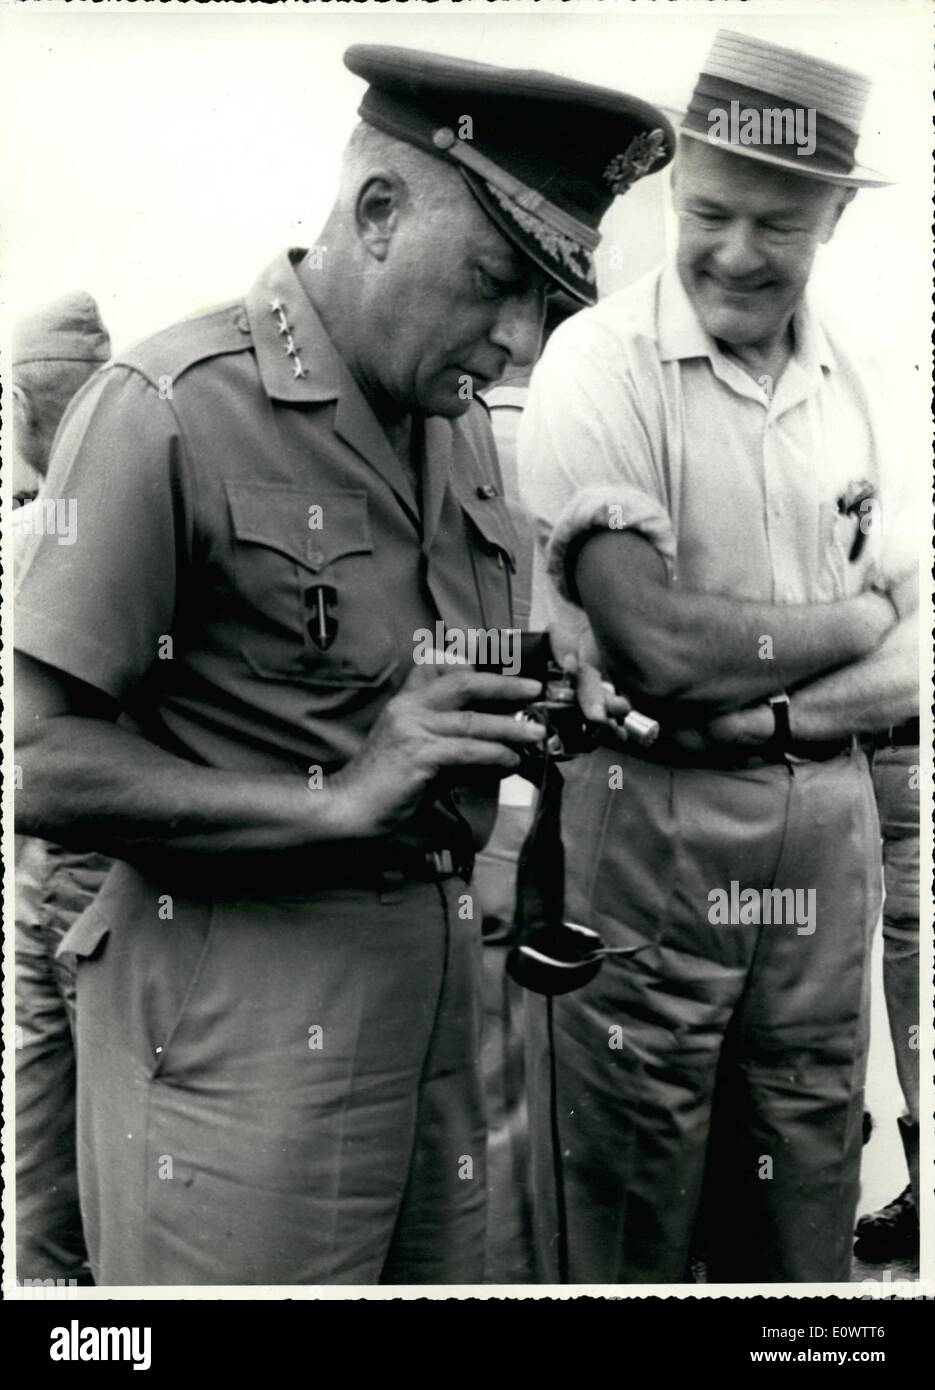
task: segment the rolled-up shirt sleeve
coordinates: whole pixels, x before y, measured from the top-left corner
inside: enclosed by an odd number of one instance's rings
[[[662,394],[635,361],[640,339],[623,340],[586,312],[563,325],[552,338],[534,372],[529,397],[519,430],[518,453],[521,496],[536,521],[537,542],[542,548],[550,578],[564,600],[578,604],[577,592],[566,562],[573,540],[594,528],[636,530],[647,538],[672,568],[675,558],[675,536],[668,503],[663,454],[664,428]]]
[[[123,703],[159,656],[161,639],[172,634],[180,558],[186,553],[184,451],[172,405],[144,375],[125,367],[113,366],[93,378],[71,404],[56,439],[51,466],[27,534],[19,539],[23,549],[15,600],[14,643],[16,649],[100,690]]]

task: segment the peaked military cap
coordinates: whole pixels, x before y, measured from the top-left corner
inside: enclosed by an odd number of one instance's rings
[[[433,155],[456,164],[475,198],[504,235],[563,289],[587,304],[597,300],[593,253],[600,241],[599,224],[613,200],[644,175],[662,169],[672,157],[676,140],[667,118],[652,106],[627,94],[538,71],[507,69],[403,48],[356,44],[345,52],[345,66],[370,84],[358,112],[370,124]]]

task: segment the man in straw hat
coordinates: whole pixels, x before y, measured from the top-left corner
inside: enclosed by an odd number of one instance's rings
[[[344,60],[368,84],[332,211],[315,247],[281,254],[243,298],[171,329],[116,359],[63,425],[49,481],[56,494],[78,498],[78,537],[65,562],[50,538],[37,540],[19,593],[21,821],[31,832],[108,847],[121,860],[66,944],[78,954],[81,1187],[91,1261],[98,1284],[471,1283],[481,1277],[484,1223],[484,1132],[478,1063],[480,930],[465,883],[495,808],[497,781],[540,736],[512,716],[541,690],[538,682],[414,664],[415,634],[440,622],[454,633],[511,627],[512,532],[485,410],[473,394],[536,356],[550,284],[592,302],[599,221],[618,192],[671,158],[673,134],[660,113],[624,95],[553,77],[381,47],[354,46]],[[136,737],[111,722],[118,709],[132,709],[143,734]]]
[[[867,762],[853,735],[907,719],[916,709],[913,557],[898,557],[900,530],[888,502],[879,394],[849,344],[818,318],[805,293],[814,258],[858,188],[886,182],[853,158],[869,83],[858,74],[754,38],[719,31],[685,117],[672,182],[680,233],[675,262],[573,319],[555,335],[536,371],[520,434],[521,487],[550,540],[548,563],[565,602],[587,613],[608,672],[665,726],[656,746],[615,755],[599,749],[567,770],[568,914],[618,948],[589,986],[555,1001],[554,1029],[567,1227],[552,1210],[546,1082],[530,1082],[538,1139],[540,1249],[548,1272],[562,1251],[571,1281],[684,1281],[708,1162],[706,1253],[709,1280],[790,1281],[848,1279],[858,1179],[867,1030],[868,947],[880,904],[879,832]],[[531,1014],[535,1064],[547,1066],[542,1010]]]

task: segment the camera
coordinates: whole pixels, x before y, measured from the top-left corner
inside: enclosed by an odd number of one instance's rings
[[[543,687],[543,694],[520,713],[520,719],[543,724],[548,731],[542,750],[559,762],[592,750],[598,743],[598,728],[584,718],[577,701],[574,676],[562,670],[555,659],[547,632],[523,632],[521,636],[520,676],[539,681]],[[542,753],[534,754],[533,759],[541,758]]]
[[[507,955],[506,970],[516,984],[549,998],[575,990],[595,977],[607,952],[601,937],[592,928],[564,920],[564,856],[560,826],[562,777],[555,765],[597,748],[605,731],[602,725],[586,720],[578,705],[575,676],[557,665],[547,632],[522,633],[519,675],[542,683],[542,695],[523,709],[517,718],[543,723],[548,733],[539,748],[523,751],[519,773],[538,786],[539,796],[533,823],[519,856],[514,919],[518,942]],[[628,736],[644,746],[652,743],[659,734],[658,723],[631,709],[622,722]],[[489,663],[476,669],[503,673],[504,663]]]
[[[524,708],[518,718],[543,724],[548,732],[541,748],[524,752],[519,774],[539,785],[542,760],[546,756],[559,763],[593,750],[601,742],[603,727],[586,719],[578,706],[575,674],[564,671],[555,659],[548,632],[521,632],[520,637],[520,670],[514,674],[542,683],[543,695]],[[635,710],[630,710],[621,722],[627,736],[644,747],[653,743],[660,732],[658,723]],[[476,670],[503,674],[504,662],[489,662],[477,665]]]

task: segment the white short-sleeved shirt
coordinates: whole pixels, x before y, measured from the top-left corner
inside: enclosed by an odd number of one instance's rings
[[[868,566],[879,563],[888,503],[884,482],[887,433],[873,371],[804,302],[793,317],[794,353],[771,393],[722,352],[700,323],[673,262],[571,319],[554,334],[534,374],[519,433],[520,494],[536,520],[538,539],[545,543],[585,495],[616,501],[623,525],[637,527],[668,552],[681,585],[691,590],[779,604],[831,601],[856,594],[868,583]],[[848,559],[860,518],[842,514],[839,503],[850,487],[865,481],[875,485],[874,516],[858,560]]]

